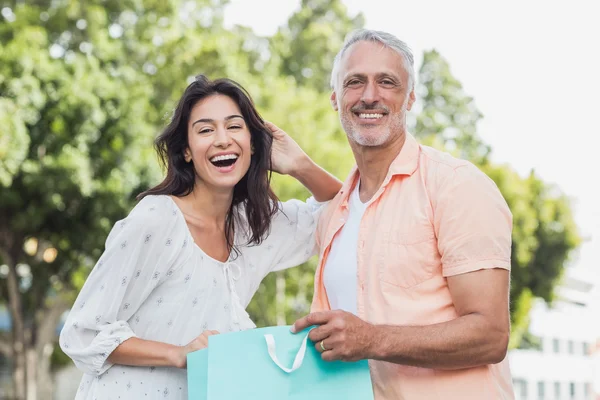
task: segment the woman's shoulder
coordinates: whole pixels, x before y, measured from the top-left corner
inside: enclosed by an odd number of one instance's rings
[[[126,219],[139,224],[157,226],[157,225],[164,226],[178,222],[178,214],[179,210],[177,206],[170,196],[166,195],[147,195],[138,202],[131,211]]]

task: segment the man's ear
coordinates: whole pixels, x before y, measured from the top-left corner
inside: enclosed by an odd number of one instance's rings
[[[414,88],[413,88],[410,93],[407,105],[407,110],[409,110],[410,111],[416,99],[415,94]]]
[[[332,106],[335,111],[338,111],[337,96],[335,91],[333,91],[330,97],[330,101]]]

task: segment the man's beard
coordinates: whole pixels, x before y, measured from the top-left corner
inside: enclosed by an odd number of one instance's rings
[[[362,128],[351,119],[348,113],[340,113],[340,121],[350,140],[361,146],[370,147],[378,147],[383,145],[388,142],[394,133],[397,134],[403,130],[403,119],[401,115],[388,114],[387,117],[391,118],[387,125],[370,128]],[[381,131],[376,135],[361,134],[361,130],[366,130],[369,129],[376,129]]]

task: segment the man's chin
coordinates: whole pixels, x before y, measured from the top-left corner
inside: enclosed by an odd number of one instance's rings
[[[378,147],[383,145],[387,142],[389,138],[389,134],[386,132],[370,132],[367,134],[353,134],[351,137],[353,141],[359,145],[367,147]]]

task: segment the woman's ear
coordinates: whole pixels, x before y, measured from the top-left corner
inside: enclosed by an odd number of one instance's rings
[[[184,152],[184,158],[187,163],[191,162],[192,158],[190,149],[187,147]]]

